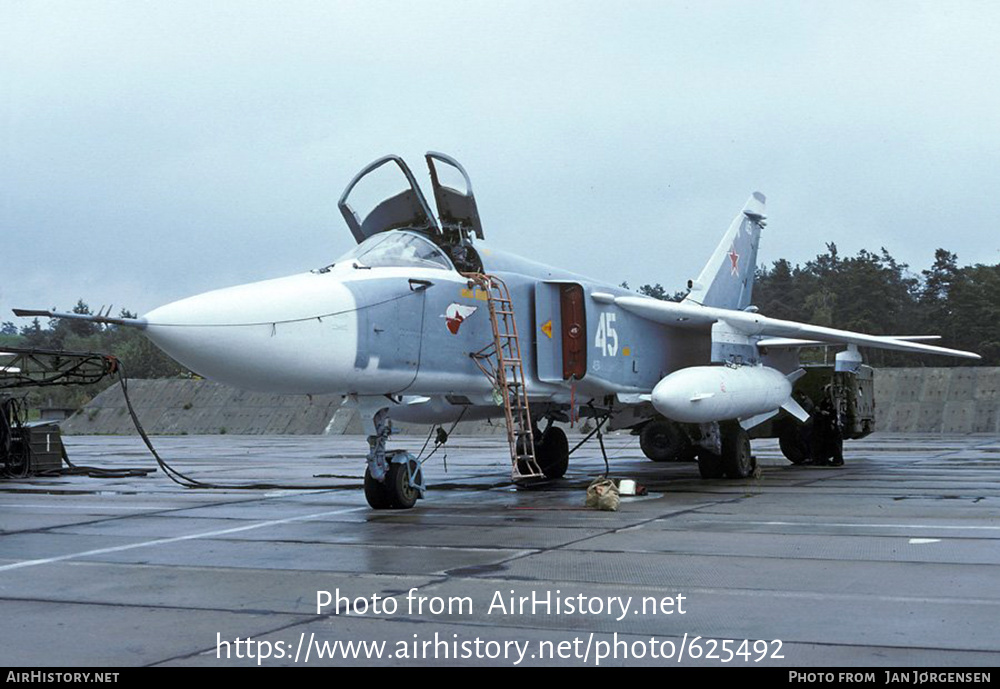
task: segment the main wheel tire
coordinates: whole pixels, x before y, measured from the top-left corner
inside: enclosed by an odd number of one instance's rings
[[[420,466],[414,459],[410,458],[404,463],[392,463],[386,478],[386,485],[392,508],[405,509],[412,508],[420,497],[420,489],[410,484],[409,473],[412,472],[416,484],[422,484],[422,474]],[[409,464],[409,472],[407,468]]]
[[[540,467],[547,478],[552,479],[562,478],[567,471],[569,459],[569,451],[568,442],[565,432],[560,428],[552,425],[541,436],[540,441],[536,443],[535,454]]]
[[[723,427],[722,432],[722,464],[725,475],[730,478],[746,478],[752,474],[754,467],[749,436],[746,431],[737,422]]]
[[[783,455],[792,463],[798,465],[805,463],[810,457],[811,453],[810,442],[806,435],[807,426],[790,423],[785,426],[779,435],[779,447]]]
[[[685,440],[681,431],[676,425],[664,419],[657,419],[647,423],[642,429],[639,437],[641,450],[647,458],[655,462],[676,461],[680,459],[686,446]]]
[[[715,479],[724,477],[724,471],[722,457],[702,448],[698,454],[697,460],[700,476],[705,479]]]
[[[364,491],[365,497],[370,507],[377,510],[384,509],[389,509],[392,505],[391,497],[387,485],[388,475],[385,482],[380,482],[374,479],[371,474],[370,469],[366,467],[364,478]]]

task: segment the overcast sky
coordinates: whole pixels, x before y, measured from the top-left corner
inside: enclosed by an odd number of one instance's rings
[[[390,151],[404,156],[424,180],[423,151],[440,149],[461,161],[472,177],[488,241],[497,246],[610,282],[661,283],[672,292],[696,275],[730,221],[754,189],[767,194],[769,219],[757,261],[769,264],[780,256],[802,264],[835,240],[842,254],[884,248],[916,272],[930,266],[938,246],[957,253],[961,264],[1000,262],[1000,4],[993,2],[621,2],[590,1],[322,2],[136,2],[0,0],[0,320],[13,320],[10,308],[71,307],[79,300],[141,312],[205,290],[290,274],[327,264],[354,244],[335,203],[356,170]]]

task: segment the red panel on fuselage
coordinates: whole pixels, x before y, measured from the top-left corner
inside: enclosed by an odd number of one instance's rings
[[[563,376],[564,380],[575,379],[582,379],[587,371],[587,336],[586,319],[583,288],[578,284],[565,284],[560,287],[560,303],[562,330]]]

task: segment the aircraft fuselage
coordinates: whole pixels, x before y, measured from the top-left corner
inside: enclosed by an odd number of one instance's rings
[[[493,338],[485,293],[454,269],[407,266],[367,266],[345,259],[326,269],[208,292],[160,307],[145,316],[147,336],[171,356],[206,378],[244,389],[291,394],[323,394],[447,396],[474,406],[491,404],[492,387],[470,355],[489,345]],[[676,337],[666,328],[631,315],[613,304],[599,303],[591,294],[627,295],[631,292],[482,246],[479,250],[486,272],[500,276],[509,286],[522,342],[522,356],[530,397],[567,405],[570,400],[649,391],[667,372],[707,360],[709,342]],[[562,288],[575,288],[580,297],[577,365],[571,374],[564,370],[565,343],[571,324],[562,322],[567,310],[560,302]]]

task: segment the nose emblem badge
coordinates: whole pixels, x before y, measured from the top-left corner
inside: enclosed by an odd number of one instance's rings
[[[461,324],[477,310],[477,307],[453,303],[448,306],[444,315],[448,330],[453,334],[458,334]]]

